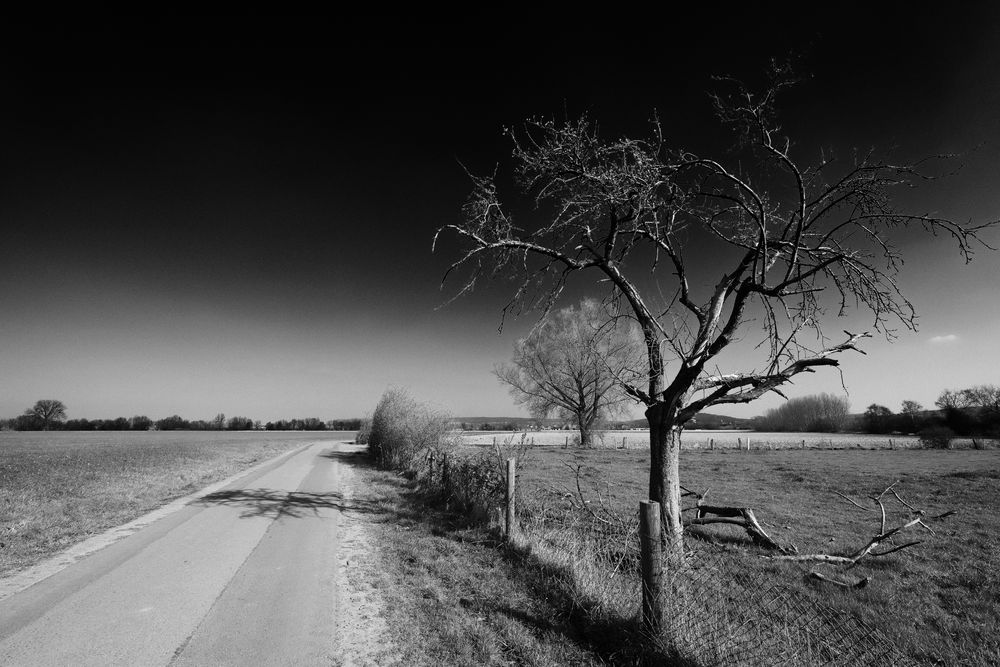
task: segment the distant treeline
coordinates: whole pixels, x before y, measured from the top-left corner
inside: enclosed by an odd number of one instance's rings
[[[904,400],[898,413],[886,406],[871,403],[862,414],[850,414],[847,398],[824,394],[795,398],[753,420],[753,427],[759,431],[776,431],[863,432],[877,434],[905,433],[918,434],[931,430],[953,436],[972,437],[1000,437],[1000,387],[993,385],[978,385],[967,389],[943,391],[935,404],[938,409],[925,410],[921,404],[911,400]]]
[[[515,431],[531,427],[535,427],[535,425],[522,423],[518,424],[510,420],[505,422],[458,422],[456,425],[464,431]]]
[[[227,418],[221,414],[210,420],[188,420],[176,415],[154,421],[146,416],[120,417],[112,419],[88,419],[50,420],[47,424],[35,415],[24,414],[10,419],[0,419],[0,430],[32,431],[49,430],[78,431],[146,431],[153,430],[170,431],[177,430],[210,431],[279,430],[313,431],[334,430],[359,430],[362,422],[360,418],[323,421],[315,417],[264,422],[241,416]]]
[[[464,421],[450,422],[453,426],[464,431],[512,431],[549,429],[550,430],[567,430],[576,431],[580,427],[570,422],[556,422],[547,419],[543,420],[524,419],[515,421],[511,420],[503,421],[478,421],[472,422]],[[635,427],[632,422],[617,421],[618,422],[604,422],[598,428],[610,430],[623,430]]]

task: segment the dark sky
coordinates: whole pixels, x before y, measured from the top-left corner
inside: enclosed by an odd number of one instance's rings
[[[777,10],[739,13],[713,6],[699,15],[649,16],[637,12],[596,16],[558,25],[536,20],[504,25],[471,15],[463,25],[434,20],[329,22],[310,18],[254,21],[252,28],[218,19],[196,29],[158,20],[104,28],[9,26],[3,57],[4,100],[0,106],[0,209],[3,255],[0,274],[0,415],[15,415],[43,396],[62,399],[73,417],[242,414],[261,419],[296,416],[347,417],[369,412],[387,385],[403,386],[457,415],[518,413],[490,372],[533,321],[520,319],[496,334],[508,285],[489,286],[444,308],[439,278],[456,255],[450,241],[430,254],[434,228],[456,220],[470,185],[459,161],[475,173],[488,173],[510,153],[500,129],[531,116],[592,114],[607,135],[644,133],[655,109],[674,143],[721,156],[730,139],[713,120],[707,95],[713,73],[759,78],[769,59],[797,51],[812,79],[787,96],[785,128],[805,151],[894,146],[905,157],[948,151],[966,152],[959,176],[912,195],[913,204],[965,219],[1000,216],[1000,25],[997,12],[984,3],[953,11],[897,5],[832,5],[788,23]],[[877,400],[895,409],[905,397],[930,405],[941,389],[1000,380],[989,374],[1000,365],[988,335],[1000,325],[998,255],[984,254],[966,268],[947,244],[903,239],[909,257],[903,284],[922,316],[921,330],[891,347],[872,341],[869,358],[845,362],[845,376],[856,411]],[[836,373],[799,384],[797,392],[842,391]]]

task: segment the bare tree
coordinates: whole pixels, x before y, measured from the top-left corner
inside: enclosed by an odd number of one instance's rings
[[[500,381],[508,385],[516,401],[526,406],[533,415],[543,418],[554,412],[575,420],[580,433],[580,446],[591,447],[593,430],[602,418],[621,413],[630,399],[622,389],[625,383],[634,381],[643,358],[642,340],[632,322],[609,320],[598,301],[586,299],[576,308],[571,307],[557,311],[533,329],[530,335],[516,342],[512,363],[496,366],[495,373]]]
[[[942,410],[955,409],[964,409],[972,406],[970,397],[965,390],[944,390],[934,404]]]
[[[823,393],[821,394],[792,398],[778,407],[767,411],[758,421],[760,430],[777,431],[805,431],[836,432],[842,429],[849,415],[850,405],[846,397]]]
[[[493,177],[473,177],[473,190],[463,208],[463,222],[441,226],[436,234],[452,233],[464,244],[460,257],[444,275],[468,271],[458,295],[470,291],[481,277],[520,275],[520,282],[504,314],[526,307],[551,308],[569,278],[584,272],[599,274],[607,287],[607,307],[634,318],[644,335],[648,369],[644,386],[629,386],[628,393],[646,406],[651,452],[648,497],[661,503],[664,527],[677,554],[682,546],[681,495],[678,467],[682,429],[695,415],[709,406],[746,403],[780,389],[796,375],[838,365],[837,355],[853,350],[872,332],[848,333],[834,341],[823,332],[829,306],[840,316],[855,307],[868,313],[872,330],[891,338],[896,327],[914,328],[914,309],[899,290],[896,277],[902,258],[891,240],[893,231],[916,229],[951,237],[967,261],[983,228],[997,223],[964,224],[933,214],[897,210],[890,193],[927,177],[933,160],[900,165],[867,151],[844,163],[824,155],[816,164],[802,163],[776,122],[775,104],[780,92],[795,81],[787,68],[776,66],[764,91],[755,94],[735,81],[721,81],[727,92],[713,98],[721,122],[734,129],[738,142],[726,159],[703,157],[668,145],[658,121],[648,139],[604,139],[587,116],[575,121],[531,120],[521,129],[511,131],[516,182],[538,207],[516,225]],[[757,362],[723,372],[733,347],[757,351]]]
[[[968,406],[979,408],[984,412],[996,415],[1000,414],[1000,387],[990,384],[986,385],[978,385],[962,390],[962,394]]]
[[[53,423],[62,421],[66,419],[66,406],[61,401],[53,399],[41,399],[35,402],[33,407],[25,411],[25,415],[37,419],[40,423],[43,430],[49,430]]]
[[[911,400],[903,400],[901,406],[901,414],[906,416],[907,424],[911,431],[915,430],[923,409],[922,405],[918,402]]]

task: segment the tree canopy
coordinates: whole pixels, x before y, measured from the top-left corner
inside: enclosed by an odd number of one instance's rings
[[[676,421],[683,423],[710,405],[748,402],[777,389],[799,373],[837,364],[834,355],[853,349],[869,332],[849,333],[837,344],[823,334],[824,313],[830,304],[842,315],[854,304],[870,311],[873,330],[890,336],[897,326],[914,327],[914,308],[899,291],[896,276],[901,257],[888,232],[910,226],[953,237],[962,255],[970,257],[982,225],[964,225],[937,215],[896,210],[890,196],[893,189],[928,177],[927,162],[900,165],[867,152],[844,164],[830,157],[810,166],[798,162],[776,122],[776,100],[794,80],[787,68],[775,68],[770,87],[758,95],[731,81],[732,90],[715,98],[719,119],[736,132],[738,150],[728,163],[669,146],[664,129],[656,122],[649,138],[604,139],[589,117],[563,122],[533,118],[520,130],[510,130],[516,180],[547,218],[531,230],[517,226],[492,177],[473,177],[474,190],[464,206],[465,222],[440,229],[454,233],[470,245],[448,273],[465,266],[472,270],[460,291],[470,290],[481,277],[502,272],[523,275],[508,309],[528,304],[550,309],[571,275],[592,269],[605,275],[613,303],[632,312],[645,334],[649,348],[649,387],[632,387],[632,395],[648,405],[658,404],[665,389],[683,390]],[[712,372],[711,363],[745,330],[747,310],[753,304],[760,306],[765,357],[756,369],[724,374]],[[718,270],[714,288],[700,299],[688,278],[693,268],[687,260],[696,237],[699,244],[717,245],[734,261]],[[670,360],[677,366],[670,383],[663,374]],[[653,283],[666,289],[642,289]]]
[[[67,408],[61,401],[54,399],[40,399],[30,408],[25,411],[25,416],[35,419],[39,423],[42,430],[48,430],[55,424],[64,421],[67,416],[66,412]]]
[[[605,138],[590,117],[564,121],[533,119],[511,130],[514,181],[538,211],[515,219],[517,194],[502,192],[494,176],[474,176],[461,223],[443,225],[437,232],[454,234],[464,246],[444,277],[465,272],[458,294],[469,292],[481,278],[515,275],[519,281],[505,312],[528,306],[551,310],[569,279],[586,272],[602,277],[608,309],[635,319],[644,337],[648,363],[644,383],[627,386],[628,393],[647,406],[651,443],[650,498],[661,502],[668,531],[679,540],[681,529],[679,471],[680,430],[700,411],[714,405],[746,403],[771,392],[779,393],[796,375],[839,363],[836,358],[875,332],[892,337],[896,329],[916,326],[912,304],[900,293],[897,277],[902,258],[892,239],[894,231],[913,229],[950,237],[967,260],[979,242],[978,232],[997,221],[965,224],[933,213],[897,208],[893,192],[932,177],[933,159],[901,164],[868,150],[843,161],[825,153],[814,163],[799,156],[777,121],[777,101],[796,80],[789,67],[775,64],[767,85],[756,93],[736,81],[722,80],[714,101],[718,118],[735,136],[733,152],[717,157],[700,155],[670,142],[669,129],[655,121],[647,138]],[[830,315],[842,315],[854,307],[867,313],[870,329],[831,339],[825,330]],[[723,353],[740,338],[756,345],[757,361],[738,368],[724,368]],[[695,271],[714,271],[714,278],[693,280]]]
[[[580,431],[580,445],[590,446],[592,429],[605,417],[621,413],[629,398],[622,389],[624,383],[631,382],[640,371],[644,353],[640,337],[630,321],[609,319],[600,304],[592,299],[585,299],[578,306],[558,310],[532,330],[529,336],[515,342],[512,363],[495,366],[495,373],[500,381],[509,386],[516,402],[526,406],[533,415],[543,418],[554,412],[574,420]]]

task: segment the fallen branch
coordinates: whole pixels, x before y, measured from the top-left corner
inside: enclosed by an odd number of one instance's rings
[[[875,551],[882,543],[890,540],[900,532],[916,526],[922,527],[934,534],[933,530],[926,524],[924,520],[940,520],[956,514],[958,510],[950,510],[936,516],[928,518],[923,510],[917,509],[905,502],[893,488],[899,481],[890,485],[879,494],[869,497],[878,506],[880,514],[880,526],[879,533],[873,537],[861,548],[852,554],[845,556],[817,553],[813,554],[791,554],[770,557],[775,560],[802,562],[807,561],[820,562],[835,565],[842,565],[852,568],[867,557],[882,557],[918,545],[921,541],[914,541],[899,545],[894,545],[882,551]],[[894,528],[886,530],[886,510],[882,499],[889,492],[902,504],[918,516]],[[847,500],[864,511],[871,511],[845,495],[838,492],[833,493]]]

